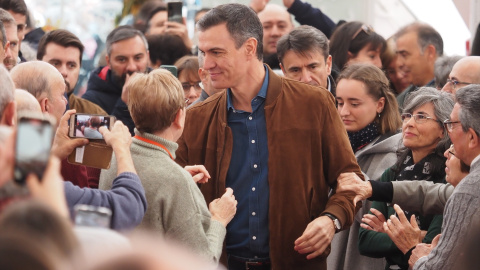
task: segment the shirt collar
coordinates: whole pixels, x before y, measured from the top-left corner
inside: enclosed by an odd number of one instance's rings
[[[479,155],[475,157],[472,161],[470,165],[471,168],[474,164],[475,163],[479,161],[480,159],[480,155]]]
[[[266,98],[267,90],[268,89],[269,73],[267,68],[264,64],[265,74],[266,74],[262,85],[261,88],[256,97],[264,99]],[[235,110],[234,109],[232,99],[232,95],[231,90],[229,87],[227,90],[227,111],[229,111],[231,109]]]

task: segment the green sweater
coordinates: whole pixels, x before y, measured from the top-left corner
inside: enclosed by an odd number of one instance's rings
[[[386,269],[390,269],[389,265],[397,265],[402,269],[408,269],[408,258],[398,249],[394,243],[386,233],[381,233],[360,228],[359,233],[359,248],[360,254],[371,257],[378,258],[385,257],[387,261]],[[441,232],[441,227],[443,219],[443,215],[435,215],[419,216],[420,222],[420,230],[427,230],[427,233],[422,243],[431,243],[434,237]],[[386,203],[374,201],[371,206],[381,212],[387,220],[392,215],[396,214],[395,210]],[[389,168],[383,174],[379,180],[383,182],[390,182],[395,180],[395,172]]]
[[[147,229],[161,234],[182,244],[208,259],[218,262],[222,251],[223,241],[227,230],[220,222],[212,220],[205,199],[189,173],[172,160],[166,151],[158,146],[133,138],[131,149],[134,164],[145,191],[148,205],[147,210],[139,228]],[[117,172],[116,158],[113,156],[110,170],[102,170],[99,186],[100,189],[110,189]],[[135,134],[159,143],[166,147],[175,159],[175,152],[178,146],[177,144],[154,135],[135,130]]]

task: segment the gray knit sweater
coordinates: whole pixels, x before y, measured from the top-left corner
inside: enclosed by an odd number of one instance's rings
[[[463,251],[464,243],[469,234],[478,230],[478,223],[480,220],[480,189],[480,162],[478,161],[472,165],[470,172],[456,187],[452,195],[448,200],[444,212],[444,217],[442,227],[442,234],[439,242],[436,248],[434,248],[428,256],[420,258],[414,266],[413,270],[435,270],[440,269],[445,270],[454,269],[456,263],[459,257],[457,253]]]
[[[189,173],[172,160],[165,150],[155,145],[133,138],[131,149],[134,164],[145,190],[148,205],[146,214],[138,228],[146,228],[162,234],[191,248],[195,252],[217,262],[220,257],[226,230],[220,222],[212,220],[205,199]],[[100,189],[110,189],[116,175],[117,165],[113,156],[110,170],[102,170],[99,186]],[[135,130],[135,134],[159,143],[166,147],[175,159],[175,152],[178,146],[177,144],[154,135]]]

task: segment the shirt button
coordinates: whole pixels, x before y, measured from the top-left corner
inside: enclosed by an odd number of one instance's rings
[[[248,119],[251,120],[254,118],[251,116],[250,115]]]
[[[257,164],[254,164],[253,167],[256,168],[258,167]]]
[[[251,143],[254,144],[255,142],[255,140],[251,140]]]
[[[257,214],[254,212],[252,212],[252,216],[255,216]]]
[[[252,187],[252,191],[255,191],[255,187]]]
[[[253,236],[252,239],[255,240],[256,240],[256,236]]]

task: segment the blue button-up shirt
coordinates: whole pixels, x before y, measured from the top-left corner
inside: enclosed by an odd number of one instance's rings
[[[268,85],[268,72],[266,69],[266,75],[260,91],[251,102],[252,113],[238,110],[233,107],[231,89],[227,89],[227,119],[233,135],[233,150],[225,184],[233,189],[235,197],[238,202],[236,215],[227,227],[226,243],[227,253],[238,256],[250,258],[259,257],[268,257],[269,251],[269,229],[268,216],[269,196],[268,173],[268,156],[267,135],[264,108]]]

